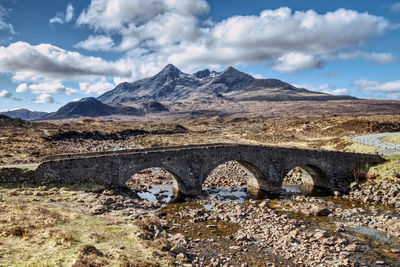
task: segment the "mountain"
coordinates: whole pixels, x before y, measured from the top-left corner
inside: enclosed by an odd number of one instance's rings
[[[75,118],[82,117],[95,117],[115,115],[139,115],[142,113],[137,109],[132,107],[128,107],[120,105],[108,105],[103,103],[92,97],[87,97],[89,98],[84,98],[78,101],[70,102],[65,105],[55,112],[49,114],[39,119],[42,120],[54,120]]]
[[[354,100],[355,98],[348,96],[335,96],[299,88],[276,79],[257,79],[248,74],[239,71],[231,67],[221,72],[211,71],[207,69],[191,74],[184,73],[170,63],[160,72],[154,76],[130,83],[126,82],[120,84],[110,91],[96,98],[91,97],[68,103],[57,111],[43,116],[39,120],[54,120],[84,117],[95,117],[115,115],[143,116],[149,114],[162,113],[179,116],[209,116],[250,112],[255,109],[260,111],[265,110],[266,101],[285,101],[304,100],[308,101],[343,100]]]
[[[234,101],[277,101],[300,100],[333,100],[354,99],[353,97],[347,96],[336,96],[302,89],[276,79],[257,79],[248,74],[239,71],[231,67],[220,73],[206,69],[192,74],[188,74],[184,73],[174,66],[169,64],[160,72],[154,76],[130,83],[126,82],[120,84],[113,89],[98,97],[98,100],[104,103],[124,103],[140,101],[178,101],[192,99],[223,98]]]
[[[12,110],[4,112],[0,112],[0,114],[5,115],[11,118],[18,118],[24,120],[35,120],[40,118],[48,114],[47,112],[29,111],[31,110],[25,109],[15,109],[17,110]]]

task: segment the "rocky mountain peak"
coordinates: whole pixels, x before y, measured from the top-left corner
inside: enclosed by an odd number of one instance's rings
[[[227,68],[227,69],[220,73],[220,76],[227,76],[244,77],[252,77],[250,78],[254,79],[251,75],[244,73],[238,70],[231,66]]]
[[[223,91],[233,91],[242,89],[247,87],[254,83],[257,80],[250,75],[242,72],[241,72],[236,69],[232,67],[230,67],[225,70],[216,76],[211,82],[213,84],[222,84],[226,87]]]
[[[178,68],[171,64],[168,64],[163,70],[156,75],[157,76],[164,76],[175,77],[179,77],[182,72]]]
[[[193,74],[185,74],[173,65],[169,64],[159,73],[151,77],[143,79],[130,83],[124,83],[98,97],[98,100],[104,103],[125,103],[141,101],[178,101],[192,99],[199,99],[221,97],[237,100],[273,100],[275,101],[307,99],[338,99],[336,97],[308,91],[274,79],[257,79],[232,67],[230,67],[220,73],[206,69],[197,72]]]
[[[230,66],[224,71],[222,72],[225,72],[230,73],[228,72],[232,73],[236,73],[234,72],[238,73],[242,73],[233,67],[231,66]]]

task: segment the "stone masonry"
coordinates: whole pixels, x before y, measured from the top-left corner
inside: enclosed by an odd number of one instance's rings
[[[248,186],[267,192],[279,192],[284,176],[294,167],[299,166],[311,174],[314,185],[334,190],[339,188],[342,181],[348,177],[352,169],[366,163],[374,164],[385,160],[377,155],[301,149],[238,144],[205,144],[203,145],[193,145],[104,152],[51,156],[44,158],[36,170],[35,175],[35,182],[74,183],[92,181],[109,186],[117,187],[124,186],[126,182],[134,174],[144,169],[156,167],[163,168],[172,173],[174,177],[174,190],[176,195],[181,194],[189,196],[196,196],[202,192],[202,184],[213,169],[226,162],[234,160],[238,161],[249,175]]]

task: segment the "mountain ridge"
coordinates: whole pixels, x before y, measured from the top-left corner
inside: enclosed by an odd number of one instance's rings
[[[154,113],[167,112],[168,108],[158,102],[154,101],[148,101],[139,103],[136,107],[120,105],[121,104],[106,104],[99,101],[93,97],[88,97],[76,101],[70,102],[65,105],[59,109],[55,112],[50,113],[38,119],[39,120],[53,120],[70,119],[84,117],[99,117],[116,115],[135,116],[141,116],[147,113]]]
[[[214,115],[237,114],[241,113],[255,105],[264,106],[267,101],[306,101],[353,100],[357,98],[346,96],[335,96],[323,93],[310,91],[303,88],[298,88],[288,83],[275,79],[257,79],[232,67],[228,68],[221,72],[211,71],[207,69],[190,74],[184,73],[170,63],[155,75],[131,83],[127,82],[120,83],[112,90],[105,93],[97,98],[90,97],[68,103],[55,112],[43,116],[39,120],[49,120],[70,119],[82,117],[133,116],[143,116],[158,113],[164,113],[164,115],[189,116],[209,116]]]
[[[84,117],[93,117],[108,116],[117,114],[136,115],[140,115],[137,109],[130,107],[116,107],[105,104],[99,101],[93,97],[88,97],[76,101],[70,102],[65,105],[55,112],[47,114],[38,120],[55,120],[75,118]]]
[[[184,73],[172,64],[168,64],[160,72],[153,76],[132,82],[125,82],[118,85],[113,89],[96,98],[103,103],[126,103],[145,100],[162,101],[177,101],[191,99],[197,99],[217,97],[225,97],[235,101],[277,101],[300,100],[332,100],[355,99],[354,97],[348,96],[337,96],[308,90],[303,88],[299,88],[277,79],[258,79],[251,76],[232,67],[229,67],[225,70],[221,72],[211,71],[207,69],[190,74]]]
[[[16,118],[24,120],[35,120],[40,118],[48,114],[48,112],[35,111],[31,111],[27,109],[23,108],[19,109],[11,110],[8,111],[2,112],[0,112],[0,114],[5,115],[11,118]]]

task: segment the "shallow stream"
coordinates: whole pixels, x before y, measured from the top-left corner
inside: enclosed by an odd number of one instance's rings
[[[367,224],[355,227],[346,227],[341,232],[337,232],[336,222],[346,222],[330,216],[315,216],[302,213],[292,209],[285,204],[290,193],[297,194],[302,194],[308,196],[317,196],[317,198],[328,202],[333,202],[336,207],[343,209],[352,209],[362,206],[362,204],[342,198],[327,196],[325,192],[319,192],[309,187],[285,184],[283,188],[288,192],[284,194],[287,199],[274,199],[269,201],[269,206],[274,209],[279,213],[287,214],[291,217],[303,222],[308,232],[314,229],[323,229],[346,238],[350,241],[358,241],[360,250],[356,257],[361,264],[371,266],[400,266],[400,245],[399,240],[388,236],[384,233],[372,228],[368,227]],[[202,198],[209,198],[217,202],[232,201],[242,204],[253,197],[248,193],[247,186],[243,186],[232,189],[228,188],[203,188],[204,192]],[[173,194],[172,185],[154,185],[151,189],[137,193],[140,197],[151,202],[159,202],[168,203],[172,198]],[[386,207],[369,205],[371,206],[363,206],[366,216],[373,216],[372,208],[381,212],[388,212],[393,210]],[[213,205],[204,205],[205,210],[214,210]],[[392,212],[392,216],[399,216],[399,214]]]

